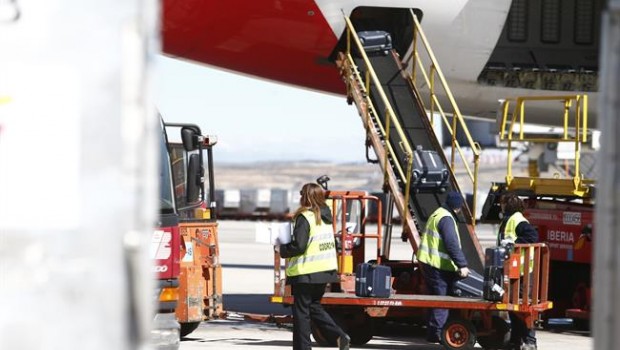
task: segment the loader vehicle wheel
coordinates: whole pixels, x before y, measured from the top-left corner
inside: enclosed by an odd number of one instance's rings
[[[510,337],[510,327],[508,323],[503,319],[497,315],[493,315],[491,320],[494,333],[492,334],[478,337],[477,341],[483,349],[503,349],[508,344]]]
[[[344,332],[348,334],[351,339],[351,345],[358,346],[364,345],[372,339],[374,334],[373,319],[365,314],[364,312],[344,312],[341,310],[336,309],[332,310],[328,310],[328,312],[335,322],[342,328]],[[315,340],[320,346],[331,347],[337,346],[337,337],[330,334],[326,334],[317,326],[313,322],[311,325],[312,334]]]
[[[441,333],[441,338],[443,346],[447,349],[452,350],[469,350],[474,348],[476,341],[475,327],[470,321],[460,318],[451,318],[446,323]]]
[[[322,330],[313,322],[311,324],[311,333],[315,341],[322,347],[336,347],[337,345],[337,337],[335,337],[330,334],[324,334]]]
[[[181,328],[180,329],[180,337],[182,338],[190,334],[198,328],[201,322],[188,322],[186,323],[180,323]]]
[[[367,344],[373,338],[373,334],[372,331],[364,330],[363,327],[359,327],[361,328],[356,328],[348,331],[348,335],[350,336],[351,340],[351,344],[357,346],[361,346]]]
[[[348,334],[351,339],[351,345],[360,346],[366,344],[373,338],[374,333],[373,319],[363,312],[364,311],[347,312],[332,310],[330,314],[336,323]]]
[[[588,319],[573,319],[573,324],[575,329],[579,331],[590,331],[591,329],[590,320]]]

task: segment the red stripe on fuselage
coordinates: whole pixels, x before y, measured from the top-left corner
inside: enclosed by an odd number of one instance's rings
[[[230,0],[225,1],[203,0],[163,0],[163,53],[178,57],[289,84],[318,90],[343,94],[345,90],[334,64],[326,61],[338,41],[336,37],[314,1],[308,0],[288,0],[274,1],[254,0],[250,1]]]

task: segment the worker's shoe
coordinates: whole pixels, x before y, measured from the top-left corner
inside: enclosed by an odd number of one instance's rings
[[[350,342],[350,338],[348,335],[344,334],[337,339],[337,343],[339,348],[339,350],[349,350]]]
[[[520,348],[520,350],[537,350],[537,348],[536,344],[522,344]]]

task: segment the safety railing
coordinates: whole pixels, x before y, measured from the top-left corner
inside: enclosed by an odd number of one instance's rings
[[[352,275],[354,271],[353,263],[365,261],[366,239],[376,239],[376,263],[381,265],[382,231],[382,204],[378,197],[369,195],[361,191],[328,191],[328,199],[332,212],[332,222],[337,253],[339,275]],[[291,296],[291,290],[287,288],[285,277],[281,271],[286,269],[286,263],[282,266],[281,257],[279,251],[274,251],[274,297],[280,297]],[[366,211],[372,201],[375,205],[378,211],[377,223],[375,232],[367,232],[367,222]],[[359,245],[363,248],[357,253],[353,253]],[[343,286],[343,290],[351,289]],[[354,254],[359,255],[355,259]],[[340,281],[346,281],[344,277]]]
[[[552,307],[553,303],[548,300],[549,283],[550,249],[545,243],[536,243],[534,244],[516,244],[509,258],[504,263],[504,275],[502,288],[505,292],[502,298],[502,304],[505,304],[507,310],[525,312],[533,310],[542,311]],[[535,320],[531,318],[531,314],[521,316],[525,316],[525,320],[531,327]]]
[[[584,178],[580,170],[580,156],[582,143],[587,142],[588,136],[587,119],[588,95],[563,95],[561,96],[537,96],[519,97],[501,101],[500,109],[502,113],[500,124],[500,141],[507,141],[508,151],[506,183],[510,189],[520,189],[527,188],[533,190],[537,193],[551,195],[567,195],[585,197],[590,195],[590,189],[593,184],[594,180]],[[574,175],[570,178],[560,178],[560,174],[554,174],[554,178],[526,177],[514,177],[513,172],[512,141],[535,143],[549,143],[570,142],[574,143]],[[539,134],[529,134],[524,131],[527,123],[525,110],[526,102],[559,102],[563,109],[562,118],[563,132],[557,137],[542,136]],[[514,108],[511,113],[510,108],[514,102]]]
[[[382,204],[378,197],[344,191],[329,191],[329,197],[333,200],[332,211],[334,232],[337,243],[338,253],[338,274],[352,274],[354,268],[352,255],[354,247],[361,244],[360,240],[364,240],[368,238],[377,240],[375,257],[378,265],[381,263],[382,233]],[[377,209],[377,228],[376,233],[372,233],[366,232],[366,215],[368,204],[373,201]],[[357,216],[355,213],[356,209],[360,211]]]
[[[346,59],[356,80],[363,83],[363,87],[365,90],[362,97],[367,110],[363,113],[367,119],[369,115],[379,116],[370,96],[371,85],[376,88],[378,97],[384,105],[385,122],[377,117],[372,120],[377,124],[382,137],[387,141],[384,144],[385,157],[383,157],[383,165],[384,177],[387,181],[389,164],[388,163],[388,158],[398,159],[398,155],[393,148],[392,144],[386,140],[391,140],[391,129],[394,128],[397,134],[396,143],[404,154],[405,168],[397,161],[393,163],[396,172],[404,182],[405,193],[404,194],[404,203],[409,203],[411,177],[413,165],[413,151],[408,141],[405,133],[386,95],[367,55],[349,18],[345,16],[346,30]],[[355,45],[364,63],[365,77],[362,78],[356,65],[352,55],[352,45]],[[368,120],[364,120],[365,127],[370,129],[370,124]]]
[[[429,43],[413,10],[410,11],[413,18],[413,39],[411,56],[406,60],[410,62],[411,72],[410,80],[416,91],[420,93],[420,100],[425,109],[429,110],[429,117],[434,128],[435,113],[440,116],[451,137],[451,148],[450,165],[453,171],[456,172],[456,154],[460,156],[462,165],[473,186],[473,203],[477,202],[478,177],[481,149],[478,143],[474,142],[454,97],[450,89]],[[470,165],[471,161],[467,159],[457,139],[457,134],[459,130],[464,134],[473,156],[473,170]],[[429,90],[426,101],[421,93],[424,84]],[[472,223],[475,223],[475,203],[471,209]],[[440,100],[439,96],[447,97],[447,103]],[[451,114],[451,120],[447,115]]]

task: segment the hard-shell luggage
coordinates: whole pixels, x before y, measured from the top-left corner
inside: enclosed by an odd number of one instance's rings
[[[392,48],[392,41],[390,33],[385,31],[377,30],[372,31],[361,31],[357,33],[361,43],[367,53],[376,53],[378,52],[387,55]]]
[[[486,266],[484,271],[483,294],[483,299],[491,301],[501,301],[503,297],[504,291],[502,287],[503,281],[503,268],[496,266]]]
[[[355,277],[355,292],[356,296],[365,297],[373,297],[386,298],[390,296],[391,292],[391,267],[373,264],[362,263],[356,266]]]
[[[449,173],[441,157],[435,151],[429,150],[425,150],[418,148],[414,153],[412,177],[411,182],[414,188],[418,189],[422,188],[445,189],[448,184],[448,179]]]
[[[487,248],[485,251],[485,267],[495,266],[498,267],[503,268],[504,261],[509,258],[510,252],[504,247],[499,247]]]
[[[474,271],[470,270],[470,272],[468,276],[455,282],[452,293],[453,295],[458,297],[477,298],[483,298],[483,276]]]

